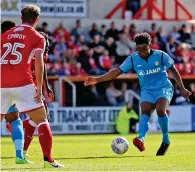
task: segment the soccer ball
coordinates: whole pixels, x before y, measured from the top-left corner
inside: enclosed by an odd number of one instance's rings
[[[129,143],[126,138],[122,137],[117,137],[119,138],[115,138],[112,142],[111,147],[114,153],[119,154],[123,154],[127,152],[129,147]]]

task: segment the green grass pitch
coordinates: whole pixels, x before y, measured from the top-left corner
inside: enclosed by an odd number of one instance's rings
[[[14,147],[11,141],[11,137],[2,137],[1,142],[1,165],[2,171],[49,171],[195,171],[195,133],[184,133],[180,134],[171,134],[171,145],[169,150],[166,156],[162,157],[155,157],[156,152],[160,145],[161,141],[161,134],[148,134],[145,144],[146,144],[146,151],[142,153],[137,150],[132,144],[132,139],[136,136],[131,134],[124,136],[129,140],[130,144],[129,149],[127,153],[123,155],[117,155],[113,153],[110,146],[113,139],[120,135],[87,135],[65,136],[54,136],[53,153],[54,158],[59,162],[65,165],[65,169],[44,169],[43,166],[42,155],[41,151],[37,137],[35,137],[30,147],[29,152],[31,156],[30,160],[34,162],[34,164],[20,165],[15,165],[15,158]]]

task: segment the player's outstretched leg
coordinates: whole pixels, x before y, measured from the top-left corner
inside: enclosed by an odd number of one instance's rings
[[[42,149],[44,161],[44,167],[47,168],[63,168],[64,166],[58,163],[53,159],[52,154],[52,132],[50,128],[49,124],[47,120],[47,117],[46,112],[44,107],[42,107],[40,108],[30,112],[28,112],[28,114],[31,118],[38,126],[38,135],[40,144]]]
[[[133,139],[133,143],[141,152],[145,150],[145,148],[144,143],[145,137],[149,129],[149,121],[150,117],[148,115],[142,114],[139,121],[139,136]]]
[[[158,121],[163,135],[162,142],[162,143],[156,154],[157,156],[161,156],[165,155],[169,147],[170,143],[169,132],[168,134],[169,120],[168,115],[166,113],[166,106],[167,108],[169,103],[168,100],[164,99],[159,99],[157,103],[157,108],[156,108],[158,116]]]
[[[24,150],[23,152],[25,157],[29,157],[29,154],[28,156],[27,151],[29,147],[29,146],[31,143],[32,142],[34,133],[37,125],[36,126],[35,122],[30,119],[28,119],[26,120],[23,121],[24,132],[25,130],[24,139]]]

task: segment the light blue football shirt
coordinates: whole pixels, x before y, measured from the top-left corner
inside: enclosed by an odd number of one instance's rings
[[[173,67],[174,61],[167,53],[159,50],[151,50],[151,55],[149,56],[147,61],[139,56],[138,50],[126,58],[126,59],[119,67],[121,71],[125,73],[129,71],[129,70],[133,70],[137,73],[140,84],[141,89],[156,89],[161,88],[167,86],[173,86],[168,78],[168,75],[166,69]]]

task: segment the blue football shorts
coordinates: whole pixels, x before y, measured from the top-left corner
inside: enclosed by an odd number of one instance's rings
[[[169,102],[170,103],[173,96],[173,94],[174,90],[172,86],[167,86],[165,87],[164,87],[156,89],[143,89],[141,92],[141,103],[144,102],[149,102],[155,104],[157,104],[155,103],[159,100],[157,99],[163,98],[167,99]]]

